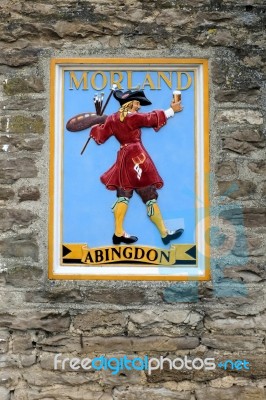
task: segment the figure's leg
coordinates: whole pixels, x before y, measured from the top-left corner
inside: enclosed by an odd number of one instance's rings
[[[184,231],[183,229],[180,229],[173,231],[168,230],[165,225],[162,217],[160,209],[157,203],[158,194],[156,189],[153,185],[148,187],[135,190],[140,196],[147,207],[147,213],[150,219],[155,225],[159,231],[164,244],[168,244],[172,240],[176,239],[181,236]]]
[[[131,236],[124,231],[123,224],[128,207],[129,199],[133,196],[133,191],[125,191],[122,189],[117,189],[117,199],[115,203],[112,208],[114,214],[115,224],[115,232],[113,236],[113,244],[117,244],[124,243],[128,244],[136,242],[139,239],[135,236]]]

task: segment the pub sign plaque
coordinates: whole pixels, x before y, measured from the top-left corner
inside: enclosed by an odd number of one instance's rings
[[[208,94],[208,63],[206,59],[138,58],[91,58],[85,59],[52,59],[50,82],[50,165],[49,220],[49,279],[59,279],[166,280],[206,280],[210,278],[209,265],[209,196],[208,187],[209,165]]]

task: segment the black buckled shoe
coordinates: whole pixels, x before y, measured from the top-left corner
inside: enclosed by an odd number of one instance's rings
[[[168,233],[166,237],[162,237],[162,240],[165,245],[169,244],[169,242],[178,238],[183,234],[184,230],[185,229],[179,229],[175,231],[168,231]]]
[[[129,235],[125,232],[124,232],[123,236],[116,236],[114,233],[112,240],[114,245],[118,245],[122,243],[129,244],[136,242],[138,239],[138,237]]]

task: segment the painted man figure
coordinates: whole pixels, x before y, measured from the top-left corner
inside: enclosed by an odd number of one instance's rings
[[[168,118],[174,116],[174,113],[182,111],[182,107],[180,102],[172,102],[170,108],[165,111],[161,110],[157,110],[147,113],[138,113],[140,107],[151,104],[142,90],[134,91],[129,91],[123,92],[119,90],[113,93],[115,98],[120,104],[120,108],[118,112],[108,116],[104,124],[92,126],[90,135],[97,144],[102,144],[113,134],[120,144],[120,148],[115,164],[101,176],[101,182],[110,190],[116,190],[117,194],[117,200],[113,207],[115,222],[115,231],[113,237],[113,244],[118,245],[122,243],[130,244],[136,242],[139,238],[130,235],[125,232],[123,226],[124,219],[127,211],[129,201],[135,190],[147,207],[147,213],[151,221],[155,224],[159,231],[164,244],[168,244],[172,240],[176,239],[183,233],[183,229],[172,231],[168,230],[165,225],[157,202],[158,195],[157,190],[163,187],[163,181],[158,172],[151,158],[141,142],[141,127],[150,127],[157,131],[166,124]]]

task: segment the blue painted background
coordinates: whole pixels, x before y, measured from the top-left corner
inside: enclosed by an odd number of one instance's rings
[[[99,179],[100,175],[108,169],[115,161],[119,145],[115,138],[110,138],[105,144],[98,146],[92,139],[82,157],[80,153],[88,137],[89,130],[73,133],[64,129],[63,160],[62,166],[63,170],[63,225],[62,230],[64,243],[87,243],[90,247],[110,245],[114,229],[114,221],[111,207],[116,199],[116,192],[107,190]],[[142,130],[142,140],[145,147],[151,156],[164,182],[163,188],[158,191],[159,195],[158,202],[167,225],[171,228],[184,227],[185,231],[177,243],[195,243],[195,159],[194,148],[195,144],[194,133],[194,75],[191,71],[192,85],[182,92],[182,103],[185,109],[168,120],[167,124],[159,132],[146,128]],[[138,244],[164,247],[158,231],[148,218],[146,212],[146,207],[135,192],[130,202],[124,225],[127,232],[138,236]],[[95,90],[90,87],[86,90],[79,89],[69,90],[70,84],[70,78],[69,71],[64,71],[64,127],[70,118],[82,112],[95,112],[93,100]],[[151,101],[152,105],[141,108],[140,112],[146,112],[156,109],[168,109],[172,98],[172,90],[163,82],[160,90],[152,90],[146,85],[145,90],[146,97]],[[120,104],[112,97],[104,113],[110,114],[118,110]],[[143,82],[146,72],[135,72],[134,78],[138,84]],[[104,89],[105,101],[110,91],[110,84]],[[80,77],[82,72],[76,71],[76,76]],[[155,78],[156,73],[151,71],[150,75]],[[183,86],[187,83],[184,75],[184,79]],[[173,90],[177,84],[173,82]]]

